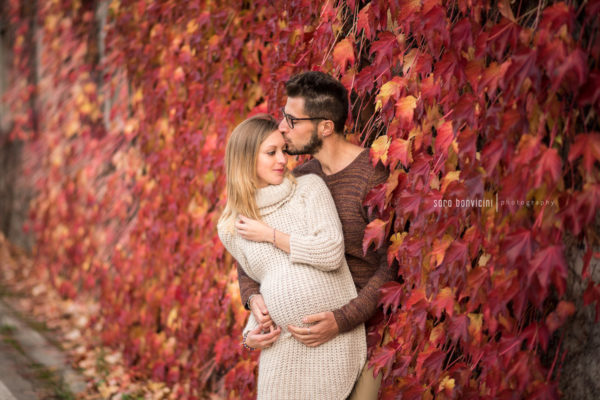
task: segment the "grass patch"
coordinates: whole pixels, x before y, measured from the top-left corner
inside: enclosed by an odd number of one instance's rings
[[[68,387],[61,376],[53,370],[30,359],[24,351],[19,341],[15,338],[16,329],[13,325],[3,324],[0,327],[0,337],[3,342],[19,353],[21,357],[17,357],[16,362],[24,367],[23,372],[23,376],[39,388],[43,388],[43,391],[49,395],[43,398],[50,400],[75,400],[75,397]]]
[[[38,363],[32,363],[32,368],[36,379],[43,383],[46,388],[52,392],[55,399],[64,400],[75,400],[75,396],[70,391],[67,384],[65,383],[63,378],[59,376],[56,372]]]
[[[15,327],[11,325],[3,324],[4,325],[0,325],[0,335],[14,335],[16,329],[15,328]]]
[[[0,336],[3,342],[18,351],[21,355],[25,355],[25,353],[19,342],[14,338],[14,333],[15,335],[16,328],[11,325],[2,324],[4,325],[0,325]]]
[[[142,400],[145,398],[142,396],[126,394],[123,394],[121,398],[121,400]]]

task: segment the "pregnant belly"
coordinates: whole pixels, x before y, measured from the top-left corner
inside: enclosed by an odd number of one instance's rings
[[[289,324],[297,326],[304,326],[301,321],[305,316],[325,311],[331,311],[344,305],[353,297],[354,285],[348,272],[343,274],[342,270],[332,272],[324,272],[308,266],[294,264],[281,271],[276,271],[266,274],[261,284],[261,292],[271,317],[276,324],[284,328]]]

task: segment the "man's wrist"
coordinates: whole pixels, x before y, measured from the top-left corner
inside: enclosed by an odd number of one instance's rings
[[[253,293],[255,294],[250,295],[247,300],[246,305],[246,309],[250,310],[251,308],[251,302],[253,298],[254,297],[258,295],[258,293]]]

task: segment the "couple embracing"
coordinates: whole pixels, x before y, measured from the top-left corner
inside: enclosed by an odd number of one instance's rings
[[[247,119],[234,129],[226,148],[227,204],[218,226],[219,235],[224,245],[237,261],[242,301],[251,312],[242,338],[246,348],[261,350],[258,377],[258,399],[296,400],[305,399],[376,399],[381,377],[376,377],[366,364],[366,342],[365,325],[377,312],[379,286],[395,277],[386,262],[385,250],[362,252],[362,241],[365,229],[371,218],[363,205],[366,196],[372,188],[386,181],[387,173],[381,165],[373,167],[367,150],[348,142],[342,134],[348,111],[348,92],[342,84],[327,74],[313,71],[294,75],[286,84],[287,100],[279,123],[266,114]],[[314,157],[291,172],[286,170],[287,155],[310,154]]]

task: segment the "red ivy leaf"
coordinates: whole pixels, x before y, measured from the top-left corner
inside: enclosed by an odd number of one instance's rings
[[[531,259],[532,253],[532,244],[531,231],[525,229],[521,229],[507,236],[502,246],[502,250],[507,257],[512,264],[521,254],[527,260]]]
[[[590,281],[583,295],[584,305],[588,305],[595,302],[596,304],[596,311],[595,322],[597,323],[600,318],[600,284],[596,284],[592,281]]]
[[[449,335],[452,339],[456,341],[461,340],[464,342],[467,340],[469,320],[466,315],[459,315],[449,318],[448,323],[448,331]]]
[[[383,59],[391,60],[394,55],[394,52],[399,50],[397,39],[395,35],[387,31],[383,31],[379,36],[377,40],[371,44],[370,53],[372,54],[377,53],[375,60],[375,64],[381,64]]]
[[[365,36],[370,40],[374,39],[375,30],[371,29],[374,24],[373,18],[373,14],[371,8],[371,3],[369,3],[361,9],[358,15],[357,26],[357,33],[364,29]]]
[[[535,186],[540,186],[541,183],[544,176],[545,175],[549,176],[551,185],[552,184],[556,183],[560,177],[562,169],[562,163],[560,158],[556,149],[552,148],[545,150],[540,158],[537,168],[534,174],[535,180]]]
[[[376,208],[381,212],[384,210],[387,191],[387,183],[383,183],[373,188],[366,196],[363,205],[368,206],[368,214],[372,215],[374,207]]]
[[[555,71],[555,75],[552,80],[552,90],[557,90],[565,77],[569,78],[568,83],[572,90],[578,88],[586,81],[588,73],[587,64],[587,55],[580,49],[575,49]]]
[[[366,254],[368,248],[371,243],[375,243],[375,247],[376,249],[380,248],[383,243],[385,235],[385,230],[387,222],[385,222],[380,219],[375,219],[368,224],[365,230],[363,241],[363,254]]]
[[[571,148],[568,158],[571,163],[580,156],[583,156],[583,161],[584,167],[588,173],[591,173],[592,168],[595,161],[600,159],[600,133],[593,132],[588,134],[578,134],[575,138],[575,142]]]
[[[588,79],[581,90],[579,99],[578,101],[580,106],[585,105],[592,105],[597,103],[600,99],[600,72],[591,72],[588,77]]]
[[[377,349],[371,360],[374,369],[373,373],[378,375],[380,371],[385,368],[386,372],[386,375],[389,374],[389,371],[394,360],[397,349],[393,343],[388,343],[387,345],[381,348]]]
[[[427,304],[427,298],[423,289],[414,289],[411,293],[410,297],[408,299],[405,303],[404,306],[408,309],[409,309],[414,305],[421,303],[418,308],[424,308]]]
[[[443,362],[446,356],[446,353],[440,350],[437,350],[432,353],[424,360],[423,365],[424,369],[429,372],[437,375],[441,372],[442,368]]]
[[[380,299],[379,304],[383,305],[384,312],[387,312],[388,309],[394,310],[398,308],[401,299],[403,294],[402,287],[403,289],[403,285],[397,282],[388,282],[381,286],[380,291],[381,296]]]
[[[548,280],[552,271],[556,268],[560,275],[565,279],[567,275],[567,270],[566,263],[564,259],[562,247],[558,245],[554,245],[545,248],[538,252],[532,261],[531,266],[528,272],[528,280],[536,273],[540,284],[544,288],[548,288]]]
[[[559,30],[561,26],[566,24],[569,31],[572,27],[574,19],[574,14],[570,7],[563,2],[559,2],[544,9],[540,25],[540,28],[545,28],[555,32]]]
[[[404,215],[408,218],[411,212],[416,217],[422,200],[421,194],[412,193],[408,191],[404,191],[400,194],[397,205],[398,211]]]

